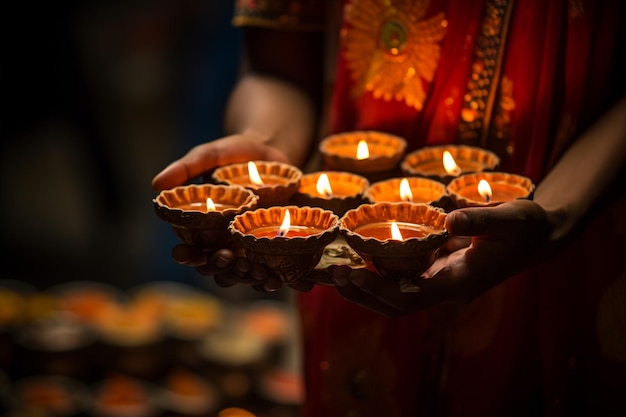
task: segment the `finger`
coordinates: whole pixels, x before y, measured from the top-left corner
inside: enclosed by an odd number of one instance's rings
[[[458,250],[469,246],[471,242],[471,238],[467,237],[451,236],[447,241],[443,247],[441,248],[440,255],[454,252]]]
[[[335,277],[335,286],[337,290],[345,299],[365,308],[388,317],[397,317],[401,312],[387,303],[383,302],[376,297],[367,292],[363,291],[358,285],[355,285],[351,276],[346,276],[341,269]],[[359,275],[364,274],[370,275],[366,278],[369,280],[381,280],[382,278],[374,273],[364,269],[354,271],[354,273]]]
[[[311,284],[333,285],[333,278],[330,272],[326,269],[315,269],[306,277],[306,281],[313,283]]]
[[[154,177],[152,184],[153,188],[158,191],[175,187],[196,178],[218,166],[258,159],[273,160],[284,162],[288,162],[288,158],[281,152],[261,143],[254,138],[250,138],[240,135],[233,135],[194,147],[186,155],[169,165]]]
[[[428,269],[416,283],[420,288],[422,294],[428,294],[428,304],[433,305],[445,302],[455,302],[468,303],[482,291],[480,287],[488,280],[489,268],[488,263],[473,254],[479,252],[470,247],[453,253],[447,257],[439,259]]]
[[[540,207],[536,204],[527,200],[519,200],[492,207],[474,207],[455,210],[447,215],[446,220],[446,228],[452,235],[459,236],[483,236],[487,235],[498,236],[506,236],[512,233],[522,233],[529,222],[534,221],[544,216]]]
[[[400,288],[400,281],[381,277],[373,278],[368,274],[355,271],[350,277],[350,282],[364,292],[370,295],[386,305],[390,306],[398,312],[405,312],[419,310],[434,303],[427,303],[431,298],[431,294],[424,294],[420,287],[419,292],[407,293],[402,292]]]
[[[223,274],[218,274],[214,275],[214,281],[216,285],[223,288],[227,288],[235,285],[240,282],[240,277],[234,274],[225,273]]]
[[[204,275],[210,275],[222,272],[230,268],[233,263],[235,259],[234,254],[230,250],[226,249],[221,249],[210,254],[205,254],[205,264],[195,268],[200,273]]]
[[[251,286],[257,291],[265,293],[269,293],[273,292],[282,287],[282,282],[278,277],[273,277],[261,283]]]
[[[173,259],[179,264],[193,267],[197,267],[204,266],[207,262],[207,254],[196,248],[192,246],[188,245],[181,244],[173,247],[171,254]]]

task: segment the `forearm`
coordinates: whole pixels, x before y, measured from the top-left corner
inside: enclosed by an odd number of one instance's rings
[[[626,98],[622,98],[618,103],[584,133],[568,150],[537,188],[534,200],[545,209],[554,228],[551,239],[555,242],[566,240],[590,211],[626,166]]]
[[[287,156],[292,164],[300,166],[306,161],[313,139],[316,126],[316,104],[303,90],[288,82],[262,75],[248,74],[240,80],[229,101],[226,114],[225,129],[228,134],[243,133],[249,133],[257,136],[259,140],[280,150]]]
[[[245,34],[244,75],[232,95],[228,105],[225,126],[229,134],[249,132],[259,136],[260,140],[284,152],[293,164],[300,166],[306,161],[315,133],[322,94],[324,39],[322,32],[285,31],[259,28],[247,28]]]

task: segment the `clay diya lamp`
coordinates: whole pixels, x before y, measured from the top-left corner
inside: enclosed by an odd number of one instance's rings
[[[369,182],[365,177],[347,172],[331,171],[317,172],[304,175],[301,180],[299,188],[293,200],[294,204],[301,206],[305,206],[320,207],[332,211],[340,217],[348,210],[356,207],[364,202],[362,195],[363,191],[369,186]]]
[[[336,134],[327,137],[319,144],[319,149],[323,157],[324,165],[331,170],[342,170],[364,175],[370,179],[381,177],[396,170],[399,163],[405,153],[407,143],[403,138],[387,133],[375,131],[356,131]]]
[[[288,204],[291,198],[297,191],[302,174],[301,170],[294,166],[285,163],[266,161],[248,161],[250,162],[229,165],[217,168],[212,175],[213,180],[219,183],[242,186],[259,196],[258,207],[270,207],[274,205],[283,205]]]
[[[190,245],[197,246],[209,251],[223,247],[231,240],[231,236],[227,229],[230,222],[238,214],[256,207],[258,198],[254,193],[242,187],[209,184],[181,186],[162,191],[153,201],[156,212],[159,217],[171,225],[177,237],[183,242]]]
[[[518,199],[532,199],[534,192],[535,186],[529,178],[523,176],[501,172],[484,172],[480,173],[463,175],[451,181],[447,188],[453,202],[457,208],[481,206],[495,206],[505,202],[512,201]]]
[[[430,204],[436,206],[442,207],[444,200],[447,196],[446,186],[440,182],[426,178],[416,177],[406,177],[404,178],[394,178],[387,180],[380,181],[369,186],[365,191],[363,195],[366,200],[371,203],[386,202],[408,202]]]
[[[305,279],[320,261],[324,248],[330,243],[334,241],[338,234],[339,217],[331,211],[316,207],[286,206],[255,210],[243,213],[235,217],[229,228],[235,241],[242,246],[250,262],[261,264],[274,271],[284,284],[290,286],[295,286]]]
[[[405,175],[425,177],[433,179],[447,184],[454,178],[465,173],[470,173],[488,171],[496,169],[500,163],[499,157],[494,153],[481,148],[462,145],[444,145],[427,147],[417,150],[407,155],[401,163],[401,168]]]
[[[399,203],[384,203],[366,204],[348,211],[341,219],[340,230],[346,241],[376,272],[384,278],[398,281],[401,291],[406,292],[420,291],[413,283],[435,260],[439,250],[448,241],[448,233],[445,227],[446,213],[441,209],[426,204],[401,202]]]

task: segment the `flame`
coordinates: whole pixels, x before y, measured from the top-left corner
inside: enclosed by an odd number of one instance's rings
[[[461,168],[457,165],[455,160],[451,153],[450,152],[446,150],[443,154],[443,164],[444,168],[448,174],[452,175],[457,176],[461,174]]]
[[[407,178],[403,178],[400,183],[400,192],[399,190],[401,200],[410,202],[413,198],[412,192],[408,182]]]
[[[253,161],[249,161],[248,164],[248,170],[251,183],[255,185],[262,185],[264,184],[258,172],[256,165]]]
[[[359,160],[367,159],[370,155],[368,146],[365,140],[360,140],[357,147],[357,151],[356,158]]]
[[[484,197],[486,202],[489,203],[491,199],[492,195],[492,190],[488,181],[487,181],[483,179],[481,180],[480,180],[477,187],[478,189],[478,193],[483,197]]]
[[[208,211],[215,211],[216,209],[216,207],[212,199],[210,197],[206,199],[207,212]]]
[[[393,240],[403,241],[404,240],[402,235],[396,222],[391,222],[391,235]]]
[[[290,214],[289,210],[286,210],[285,213],[282,224],[281,225],[278,232],[278,236],[286,236],[290,228]]]
[[[316,189],[317,193],[324,197],[328,198],[328,197],[332,196],[332,190],[327,174],[323,173],[319,176],[316,186]]]

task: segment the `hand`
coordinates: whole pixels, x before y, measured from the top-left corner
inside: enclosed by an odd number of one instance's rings
[[[495,207],[481,208],[468,208],[456,210],[447,216],[446,226],[452,237],[447,247],[442,248],[440,256],[416,283],[420,291],[413,293],[401,293],[397,281],[386,279],[367,269],[353,270],[346,267],[333,268],[332,275],[337,289],[344,298],[389,317],[398,316],[446,302],[468,302],[507,278],[541,261],[551,252],[550,237],[553,228],[544,209],[533,201],[518,200]]]
[[[233,135],[199,145],[193,148],[181,158],[173,162],[153,178],[152,185],[155,190],[159,191],[181,185],[210,171],[219,166],[253,160],[265,160],[289,163],[287,156],[279,150],[265,143],[263,138],[253,132],[246,132],[242,134]]]
[[[250,132],[229,136],[194,147],[184,156],[180,160],[175,161],[154,177],[152,184],[154,189],[158,191],[181,185],[221,165],[252,160],[270,160],[288,162],[287,157],[280,151],[264,143],[260,137]],[[227,287],[239,282],[248,283],[260,290],[271,291],[279,288],[282,283],[277,281],[268,274],[264,278],[263,271],[258,268],[252,268],[242,253],[237,256],[230,247],[211,252],[206,252],[196,247],[182,244],[175,247],[172,252],[172,256],[177,263],[193,267],[200,273],[204,275],[213,275],[218,286]]]
[[[259,264],[252,264],[240,250],[221,249],[214,252],[204,252],[193,246],[181,244],[173,248],[172,256],[177,263],[195,268],[199,274],[213,276],[217,285],[221,287],[229,287],[239,283],[250,285],[257,291],[266,292],[272,292],[282,287],[284,283],[268,268]],[[309,291],[315,283],[305,280],[290,287],[300,291]]]

